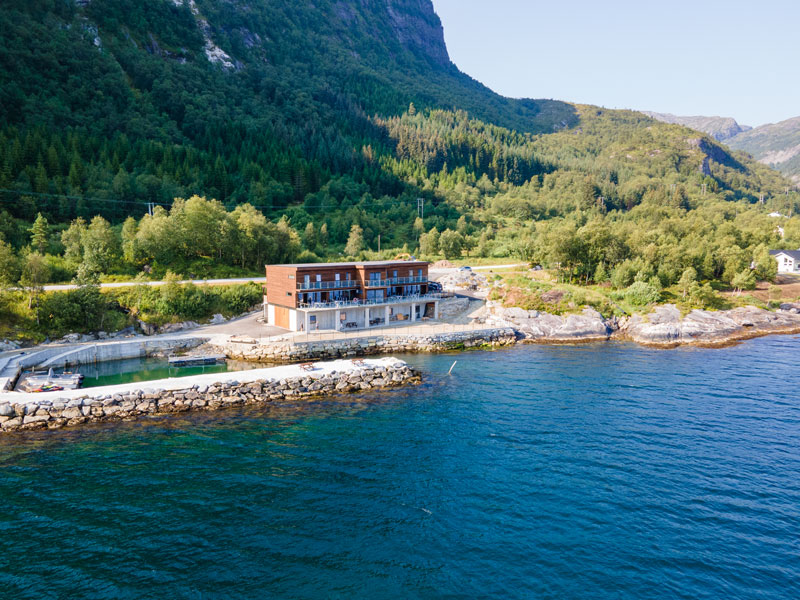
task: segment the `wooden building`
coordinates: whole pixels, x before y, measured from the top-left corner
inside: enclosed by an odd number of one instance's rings
[[[370,261],[366,262],[266,265],[265,316],[269,324],[293,331],[346,330],[411,323],[421,319],[437,319],[440,294],[428,293],[428,263],[421,261]]]

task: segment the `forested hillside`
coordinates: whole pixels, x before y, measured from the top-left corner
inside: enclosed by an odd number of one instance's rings
[[[764,215],[771,210],[796,213],[796,197],[784,194],[787,182],[780,174],[687,128],[657,122],[640,114],[546,100],[515,100],[501,97],[459,71],[449,60],[441,26],[429,0],[290,2],[286,0],[7,0],[0,7],[0,231],[0,258],[6,283],[176,272],[195,275],[259,271],[263,262],[355,256],[381,247],[437,255],[520,256],[561,267],[588,280],[620,268],[658,278],[668,286],[690,265],[707,279],[731,278],[747,266],[757,248],[795,242],[793,220],[785,224],[786,241]],[[615,237],[606,248],[585,248],[586,227]],[[576,239],[566,258],[557,242]],[[689,234],[698,242],[677,251]],[[660,268],[671,255],[671,268]]]

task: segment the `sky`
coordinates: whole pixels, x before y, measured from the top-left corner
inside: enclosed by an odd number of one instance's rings
[[[701,115],[733,117],[741,124],[754,126],[800,116],[800,41],[796,32],[800,19],[800,0],[432,0],[443,23],[451,59],[463,71],[503,95],[514,97],[551,98],[608,107],[665,112],[685,116]]]

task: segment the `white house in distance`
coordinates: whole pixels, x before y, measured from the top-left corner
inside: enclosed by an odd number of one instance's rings
[[[769,252],[778,261],[778,273],[800,273],[800,250],[774,250]]]

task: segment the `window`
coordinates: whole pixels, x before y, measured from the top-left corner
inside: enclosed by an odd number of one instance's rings
[[[292,274],[288,275],[288,277],[289,279],[293,280],[295,279],[295,275]]]
[[[421,277],[423,276],[423,269],[419,268],[421,269],[418,269],[418,276]]]
[[[413,277],[413,269],[410,269],[409,272],[409,277]]]
[[[309,275],[305,275],[304,277],[304,281],[305,285],[309,285],[310,283],[310,277]]]
[[[339,273],[335,273],[335,281],[340,281],[340,275]]]
[[[351,280],[351,273],[346,273],[346,280],[349,281]]]
[[[291,296],[293,294],[289,291],[287,291],[286,294],[287,296]]]
[[[322,277],[321,274],[317,274],[316,277],[316,282],[320,282],[322,281]]]
[[[393,278],[397,278],[398,276],[398,270],[393,270],[392,274]]]

